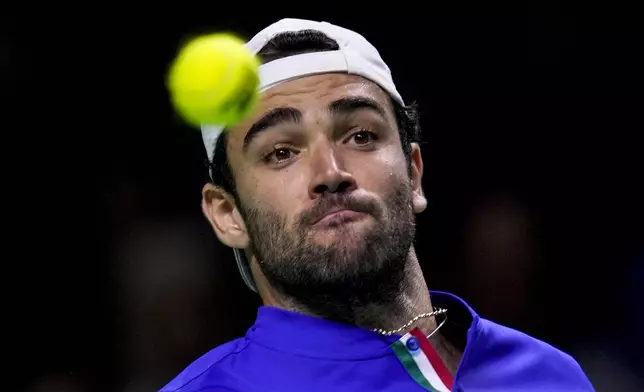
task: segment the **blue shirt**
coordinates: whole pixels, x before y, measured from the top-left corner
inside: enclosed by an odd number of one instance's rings
[[[295,392],[422,391],[426,390],[412,378],[393,351],[391,346],[402,336],[384,336],[361,328],[265,306],[259,308],[256,321],[245,336],[213,349],[194,362],[161,390],[161,392],[221,392],[225,391],[252,392]],[[578,364],[572,357],[541,341],[514,330],[481,318],[460,298],[444,292],[431,292],[433,306],[448,308],[448,325],[463,325],[462,335],[466,338],[463,355],[454,378],[452,391],[467,392],[481,391],[492,392],[508,391],[567,392],[595,391]]]

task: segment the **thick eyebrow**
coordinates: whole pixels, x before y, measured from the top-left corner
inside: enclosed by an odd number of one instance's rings
[[[302,115],[300,111],[291,107],[278,107],[265,114],[251,126],[244,138],[243,145],[243,151],[245,152],[251,142],[260,132],[285,122],[297,123],[301,121]]]
[[[251,126],[244,138],[243,145],[243,151],[246,152],[251,142],[260,132],[276,126],[282,123],[299,123],[302,119],[302,113],[297,109],[290,107],[278,107],[265,114]],[[344,116],[349,115],[359,110],[367,109],[373,111],[384,119],[386,119],[386,112],[382,105],[370,98],[361,96],[353,96],[351,97],[345,97],[334,101],[329,104],[328,109],[333,116]]]
[[[333,116],[345,116],[353,113],[359,110],[366,109],[374,112],[386,120],[386,112],[383,106],[376,101],[370,98],[361,96],[355,96],[351,97],[345,97],[332,102],[328,107]]]

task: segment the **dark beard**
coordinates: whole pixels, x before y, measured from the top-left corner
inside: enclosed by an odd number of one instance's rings
[[[354,323],[356,318],[355,312],[366,305],[387,304],[395,300],[403,290],[405,268],[415,233],[415,222],[411,202],[412,193],[410,185],[406,180],[392,187],[393,191],[384,201],[384,208],[372,200],[358,200],[348,195],[338,194],[322,197],[313,209],[302,214],[293,229],[289,229],[284,218],[275,213],[245,206],[241,207],[252,243],[251,250],[259,261],[259,266],[274,289],[291,300],[297,305],[321,317],[339,322]],[[377,222],[366,235],[355,234],[349,225],[339,225],[334,229],[343,231],[337,245],[321,246],[306,237],[311,234],[312,222],[332,206],[341,206],[371,215]]]

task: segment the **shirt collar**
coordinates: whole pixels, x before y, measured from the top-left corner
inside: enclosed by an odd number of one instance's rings
[[[256,322],[249,330],[245,337],[254,343],[273,350],[313,358],[320,358],[340,360],[361,360],[393,354],[389,345],[399,339],[401,335],[384,336],[369,330],[346,324],[336,322],[268,306],[261,306],[258,311]],[[430,292],[433,306],[447,308],[450,320],[454,319],[459,321],[467,330],[472,323],[478,319],[478,315],[461,299],[451,294],[438,291]]]

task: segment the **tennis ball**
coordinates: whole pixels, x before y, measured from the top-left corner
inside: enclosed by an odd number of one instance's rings
[[[170,67],[167,83],[173,105],[177,113],[189,124],[198,128],[203,124],[230,126],[236,124],[252,111],[259,98],[259,59],[245,47],[243,41],[235,36],[227,33],[217,33],[198,37],[190,41],[181,49]]]

